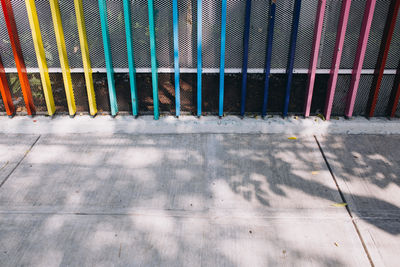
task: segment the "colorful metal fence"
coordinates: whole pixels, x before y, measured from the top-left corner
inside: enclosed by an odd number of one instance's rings
[[[160,117],[159,90],[165,84],[159,84],[159,73],[173,72],[175,114],[178,118],[181,113],[182,83],[182,75],[193,73],[197,75],[196,86],[193,90],[193,102],[197,107],[195,114],[201,117],[203,102],[203,79],[210,73],[219,72],[218,114],[221,118],[224,114],[224,100],[227,94],[226,74],[241,74],[238,114],[245,115],[249,95],[248,76],[254,74],[265,74],[263,95],[260,99],[261,107],[259,112],[265,117],[271,92],[271,76],[285,74],[285,81],[282,113],[284,117],[289,114],[292,92],[296,86],[293,78],[299,74],[309,74],[306,82],[303,116],[308,117],[311,113],[314,91],[318,75],[329,75],[328,85],[324,88],[326,99],[323,112],[326,119],[330,120],[338,86],[347,93],[345,99],[338,100],[346,103],[344,113],[345,117],[352,117],[363,73],[373,75],[366,106],[366,116],[374,117],[382,86],[389,87],[390,95],[386,93],[387,115],[394,117],[397,111],[400,94],[400,68],[387,63],[390,53],[400,56],[400,38],[395,29],[400,28],[399,16],[400,0],[365,0],[362,22],[356,49],[346,51],[346,63],[353,56],[353,70],[341,68],[342,55],[347,44],[348,24],[357,14],[351,12],[352,0],[341,0],[340,15],[337,20],[336,35],[326,35],[328,23],[334,23],[337,3],[331,0],[267,0],[263,12],[269,14],[262,25],[255,24],[258,20],[260,3],[249,0],[242,0],[235,4],[222,0],[219,5],[209,0],[199,0],[195,3],[175,0],[168,4],[172,19],[164,25],[159,24],[164,0],[140,0],[147,3],[147,25],[142,25],[133,15],[139,4],[129,0],[122,0],[122,11],[118,11],[122,19],[126,44],[125,49],[127,68],[116,68],[112,53],[115,44],[109,29],[116,31],[109,17],[110,13],[116,13],[114,6],[107,8],[107,0],[98,0],[98,14],[103,47],[105,67],[104,71],[107,75],[109,106],[111,115],[116,116],[118,112],[116,77],[117,73],[128,73],[131,111],[135,117],[140,113],[139,96],[142,90],[137,79],[137,74],[151,72],[152,104],[155,120]],[[82,0],[74,0],[75,19],[78,35],[79,49],[74,48],[74,52],[79,50],[83,68],[70,67],[69,57],[71,53],[65,31],[72,30],[63,24],[62,8],[57,0],[49,0],[52,21],[65,93],[69,113],[72,117],[76,112],[74,83],[71,72],[83,73],[87,92],[89,113],[93,116],[97,114],[96,92],[91,63],[91,37],[87,33],[85,6]],[[19,0],[1,0],[4,20],[28,115],[36,114],[27,73],[32,71],[26,69],[13,10]],[[49,115],[56,113],[46,49],[42,38],[40,21],[34,0],[24,0],[26,7],[37,64],[41,79],[41,86]],[[386,21],[381,37],[380,46],[375,48],[377,56],[375,70],[364,69],[368,46],[378,46],[369,42],[374,21],[382,5],[386,8]],[[230,44],[232,32],[231,16],[237,17],[243,15],[243,40],[241,48],[241,68],[231,68],[232,50]],[[0,60],[0,89],[6,114],[11,116],[16,112],[6,75],[14,70]],[[166,51],[158,38],[162,34],[172,37],[172,47],[173,69],[158,68],[160,55]],[[209,57],[204,63],[203,54],[209,55],[210,43],[219,44],[219,68],[210,68]],[[304,54],[304,39],[302,35],[312,24],[312,48],[308,58]],[[148,45],[150,68],[143,68],[144,51],[140,46]],[[187,33],[196,37],[194,50],[188,55]],[[349,88],[344,88],[338,80],[341,76],[351,74]],[[264,44],[255,44],[254,29],[258,29],[258,34],[265,34]],[[254,68],[255,63],[265,51],[264,68]],[[323,47],[336,38],[334,48],[325,52]],[[331,70],[324,69],[327,61],[321,62],[321,55],[331,61]],[[286,17],[291,18],[290,31],[281,23]],[[296,60],[308,63],[308,68],[296,68]],[[276,63],[287,56],[286,70]],[[147,40],[142,40],[134,34],[144,30]],[[192,57],[196,63],[194,69],[186,66]],[[137,48],[139,51],[139,68],[135,64]],[[220,39],[210,39],[210,34],[218,33]],[[182,28],[180,23],[191,24],[193,28]],[[391,74],[392,83],[382,83]],[[264,51],[253,51],[260,46],[266,47]],[[102,68],[95,70],[102,73]]]

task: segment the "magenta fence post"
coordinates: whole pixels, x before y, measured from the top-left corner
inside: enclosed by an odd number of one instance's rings
[[[353,112],[358,88],[360,80],[361,74],[367,46],[369,34],[372,22],[374,12],[376,3],[376,0],[367,0],[360,34],[356,56],[352,73],[350,88],[347,96],[345,116],[349,118],[352,117]]]
[[[351,0],[343,0],[341,10],[338,27],[334,52],[328,85],[326,101],[324,113],[326,120],[330,119],[334,97],[337,81],[340,64],[343,47],[348,21],[351,3]]]
[[[311,106],[314,86],[316,72],[318,60],[320,46],[323,24],[326,5],[326,0],[319,0],[318,4],[315,24],[314,29],[314,37],[313,46],[311,54],[311,58],[308,76],[308,81],[306,93],[304,112],[304,117],[309,117],[310,113]]]

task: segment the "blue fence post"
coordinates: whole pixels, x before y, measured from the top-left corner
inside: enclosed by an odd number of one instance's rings
[[[220,64],[220,71],[219,92],[219,117],[223,117],[223,111],[224,91],[224,79],[225,59],[225,54],[226,34],[226,27],[227,7],[227,2],[226,0],[222,0],[222,4],[221,25],[221,43]]]
[[[290,97],[291,87],[293,75],[294,62],[295,58],[296,47],[298,30],[300,14],[301,6],[301,0],[296,0],[295,2],[293,18],[293,23],[291,35],[290,49],[289,56],[287,71],[287,76],[286,93],[284,105],[283,115],[285,118],[288,114],[289,103]]]
[[[107,24],[107,11],[106,0],[98,0],[101,25],[103,43],[105,59],[106,66],[107,72],[108,88],[110,100],[111,112],[111,116],[116,116],[118,112],[117,100],[116,95],[114,76],[114,72],[112,64],[112,58],[110,46],[109,32]]]
[[[268,100],[269,88],[270,73],[271,65],[272,50],[274,31],[275,18],[276,10],[276,0],[270,0],[269,17],[268,29],[267,38],[266,62],[265,65],[265,75],[264,94],[262,110],[262,117],[266,116]]]
[[[180,85],[179,81],[180,77],[179,56],[179,33],[178,29],[179,25],[178,14],[178,2],[177,0],[173,0],[173,27],[174,49],[174,63],[175,89],[175,93],[176,113],[176,117],[180,117]]]
[[[242,79],[241,101],[241,108],[240,112],[241,116],[244,116],[245,112],[246,99],[247,83],[247,75],[248,63],[249,43],[250,27],[251,5],[251,1],[253,0],[246,0],[246,5],[245,22],[243,50],[243,61],[242,74],[243,72]]]
[[[136,72],[135,68],[134,57],[132,37],[131,29],[130,8],[130,1],[128,0],[123,0],[124,13],[125,27],[127,47],[127,51],[129,70],[129,74],[131,93],[132,112],[134,116],[138,116],[137,88],[136,90]]]
[[[157,69],[156,48],[155,28],[154,17],[154,4],[153,0],[148,0],[149,25],[150,41],[151,59],[152,79],[153,95],[154,115],[154,119],[157,120],[159,119],[159,110],[158,89],[158,78]]]
[[[197,0],[197,115],[199,118],[202,114],[202,0]]]

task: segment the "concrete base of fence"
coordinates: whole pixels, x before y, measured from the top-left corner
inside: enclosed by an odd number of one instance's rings
[[[136,118],[129,116],[118,116],[115,118],[108,116],[98,116],[94,118],[87,116],[76,116],[72,119],[67,116],[56,116],[52,118],[47,116],[37,116],[33,118],[22,116],[18,116],[11,119],[4,117],[0,117],[0,133],[51,134],[90,133],[111,134],[117,133],[130,134],[160,134],[205,133],[279,133],[302,135],[347,134],[400,134],[400,119],[395,119],[377,118],[367,119],[363,117],[355,117],[349,120],[342,118],[333,119],[330,121],[325,121],[318,117],[312,117],[305,119],[298,117],[283,118],[279,116],[270,116],[264,119],[260,117],[242,119],[236,116],[228,116],[221,119],[212,116],[199,118],[191,116],[181,116],[179,119],[172,116],[161,117],[159,121],[154,121],[152,116],[143,116]]]

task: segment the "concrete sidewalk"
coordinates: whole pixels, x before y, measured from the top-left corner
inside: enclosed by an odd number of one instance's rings
[[[117,134],[87,134],[45,135],[0,134],[0,266],[277,266],[369,266],[397,266],[400,247],[400,168],[399,135],[326,135],[322,136],[302,135],[293,140],[289,134],[139,134],[135,135]]]

